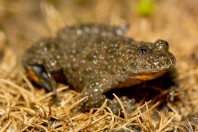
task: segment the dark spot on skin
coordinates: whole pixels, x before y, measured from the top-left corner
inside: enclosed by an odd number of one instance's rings
[[[91,61],[95,59],[96,59],[97,55],[97,51],[92,51],[94,52],[90,52],[87,56],[87,59]]]
[[[137,65],[137,63],[132,61],[131,62],[133,63],[130,64],[130,68],[135,68]]]

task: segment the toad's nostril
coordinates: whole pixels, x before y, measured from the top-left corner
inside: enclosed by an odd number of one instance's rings
[[[167,51],[169,50],[169,45],[167,41],[161,40],[159,39],[155,41],[156,47],[158,50]]]

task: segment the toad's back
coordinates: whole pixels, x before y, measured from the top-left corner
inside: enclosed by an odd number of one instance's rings
[[[142,42],[136,42],[130,38],[126,37],[123,35],[126,28],[124,25],[119,26],[95,25],[82,25],[80,26],[73,26],[64,28],[58,33],[56,38],[44,39],[34,44],[25,54],[23,63],[26,68],[35,77],[31,77],[50,91],[55,87],[54,75],[60,75],[73,87],[78,91],[82,91],[81,97],[89,96],[82,104],[83,108],[81,109],[87,110],[93,107],[100,107],[106,98],[104,93],[114,88],[120,87],[124,87],[147,80],[155,78],[161,75],[175,65],[175,58],[168,50],[168,43],[162,40],[158,40],[154,43]],[[109,100],[109,106],[116,114],[117,107],[114,103]],[[45,75],[41,74],[41,71],[44,71]]]

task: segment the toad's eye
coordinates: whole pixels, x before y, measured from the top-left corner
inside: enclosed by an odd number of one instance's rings
[[[139,52],[139,56],[144,57],[146,57],[151,54],[149,53],[151,52],[148,46],[144,45],[144,46],[139,47],[138,52]]]

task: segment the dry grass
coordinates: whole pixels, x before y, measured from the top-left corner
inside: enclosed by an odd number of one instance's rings
[[[0,69],[0,130],[3,131],[119,131],[123,130],[130,131],[176,131],[179,129],[182,131],[198,131],[197,113],[198,109],[198,60],[197,56],[198,44],[197,40],[198,30],[198,19],[196,1],[192,0],[187,1],[183,0],[179,1],[175,0],[159,1],[155,1],[155,13],[148,17],[139,17],[134,10],[136,2],[128,0],[118,1],[109,0],[91,1],[87,0],[63,1],[56,1],[49,3],[38,1],[21,0],[19,1],[0,1],[0,52],[5,55],[1,58]],[[158,102],[148,101],[142,100],[135,103],[134,111],[131,113],[124,113],[124,118],[112,114],[111,110],[107,108],[105,102],[103,106],[96,111],[92,110],[88,113],[76,113],[73,108],[79,103],[79,93],[72,90],[67,86],[60,84],[58,90],[58,99],[55,103],[52,97],[52,93],[47,93],[42,89],[38,89],[33,86],[26,77],[20,65],[20,58],[25,49],[30,46],[32,42],[43,36],[53,36],[57,31],[65,25],[69,25],[79,23],[84,23],[88,22],[114,24],[127,23],[131,26],[126,34],[137,40],[153,41],[160,37],[170,42],[170,49],[175,55],[177,59],[176,69],[178,74],[177,79],[178,86],[177,87],[178,95],[177,100],[169,101],[158,100]],[[119,102],[122,106],[122,101]]]

